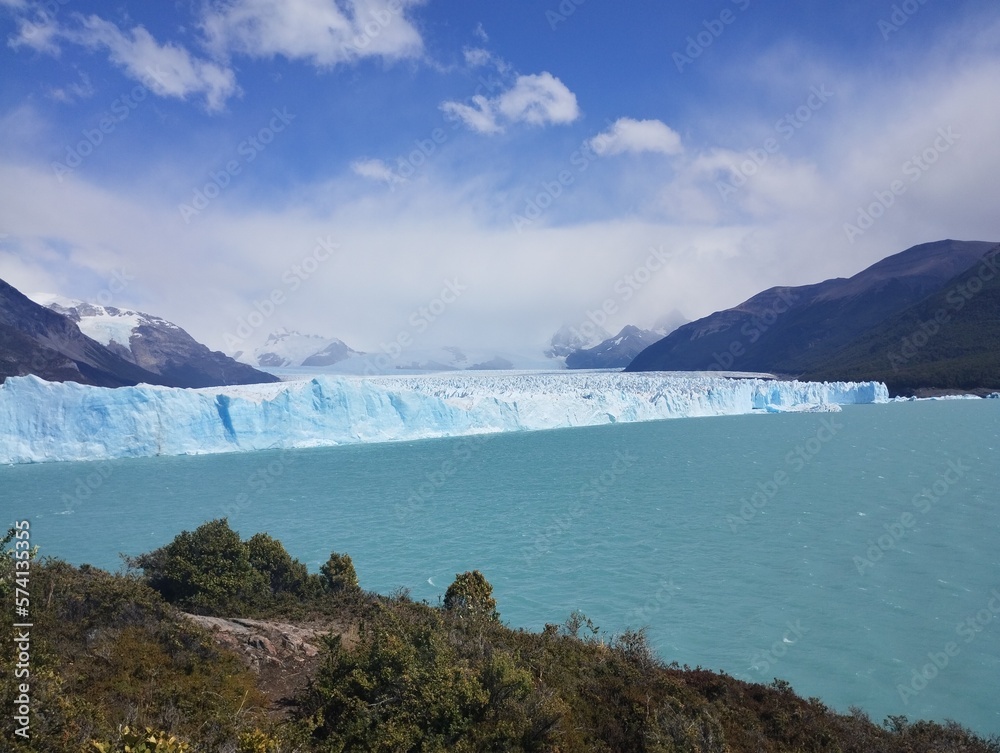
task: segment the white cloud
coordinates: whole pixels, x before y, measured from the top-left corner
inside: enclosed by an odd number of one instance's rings
[[[497,121],[495,103],[482,95],[475,95],[472,99],[472,105],[455,102],[444,102],[441,106],[442,111],[452,118],[463,121],[466,126],[479,133],[490,135],[502,132],[503,128]]]
[[[474,131],[488,135],[502,132],[504,128],[502,121],[509,123],[522,122],[537,126],[572,123],[580,116],[576,96],[561,81],[550,73],[544,73],[518,76],[512,88],[491,99],[479,94],[472,98],[472,105],[449,101],[442,103],[441,108],[448,115],[463,122]]]
[[[604,155],[617,155],[625,153],[638,153],[649,152],[673,155],[681,153],[683,148],[679,134],[659,120],[639,120],[623,117],[618,120],[606,131],[593,138],[590,142],[590,146],[596,153]]]
[[[563,124],[572,122],[580,116],[576,97],[560,80],[546,71],[540,74],[519,76],[513,88],[500,96],[497,103],[499,111],[513,122],[523,121],[533,125],[543,125],[547,123]]]
[[[292,60],[307,60],[316,66],[324,67],[374,56],[392,59],[415,57],[422,53],[423,43],[419,32],[405,16],[405,8],[415,4],[415,0],[347,0],[347,12],[334,0],[235,0],[225,3],[215,2],[206,8],[200,23],[211,47],[220,57],[235,53],[263,58],[280,55]]]
[[[35,20],[23,18],[18,20],[18,33],[8,39],[8,46],[15,50],[26,47],[45,54],[58,55],[60,51],[58,44],[59,28],[52,18],[44,14],[39,14]],[[15,8],[21,7],[15,4]]]
[[[157,95],[182,99],[194,94],[203,94],[207,109],[215,111],[223,107],[227,99],[239,91],[233,71],[211,62],[194,57],[187,49],[169,42],[161,46],[143,26],[136,27],[126,34],[115,25],[97,16],[83,18],[81,30],[63,33],[74,41],[89,47],[106,49],[112,62],[123,68],[127,75],[141,82]]]
[[[391,186],[406,182],[404,178],[395,173],[383,160],[377,159],[363,159],[352,162],[350,166],[353,172],[361,177],[381,182],[385,182]]]
[[[126,31],[96,15],[77,17],[75,25],[61,25],[49,14],[40,11],[34,19],[20,18],[18,34],[8,39],[8,45],[15,49],[26,47],[52,55],[60,54],[59,42],[68,41],[88,48],[106,50],[111,62],[123,69],[128,76],[142,83],[159,96],[186,99],[192,95],[203,95],[207,109],[214,111],[222,109],[228,98],[240,92],[232,69],[192,55],[185,47],[169,42],[161,44],[141,25]],[[88,80],[81,85],[50,89],[49,95],[62,102],[88,96],[93,92]]]
[[[490,64],[494,58],[493,54],[488,50],[481,48],[464,48],[463,53],[466,64],[473,67],[480,67]]]
[[[53,87],[48,90],[48,96],[57,101],[65,103],[70,103],[89,98],[94,95],[94,89],[89,76],[84,71],[79,71],[79,81],[70,83],[61,87]]]
[[[268,176],[246,173],[246,195],[235,190],[189,226],[178,219],[176,201],[190,189],[190,170],[156,177],[155,188],[101,188],[84,171],[59,184],[48,167],[23,164],[52,147],[43,122],[29,108],[0,121],[0,154],[17,153],[16,159],[0,159],[0,229],[11,236],[0,245],[0,275],[16,286],[92,298],[112,269],[125,265],[136,280],[120,301],[173,319],[213,347],[225,347],[224,335],[304,257],[318,238],[333,234],[344,250],[302,285],[266,325],[323,332],[375,353],[404,329],[427,343],[498,345],[542,340],[576,310],[597,310],[655,246],[669,254],[669,263],[624,305],[612,326],[646,322],[675,307],[692,318],[735,305],[759,290],[778,284],[803,284],[849,274],[913,244],[946,237],[1000,241],[994,185],[1000,166],[1000,140],[995,139],[1000,100],[993,96],[1000,64],[993,53],[985,61],[953,55],[948,65],[933,57],[904,76],[870,82],[867,73],[842,72],[834,98],[789,137],[776,130],[775,121],[803,98],[812,82],[796,82],[785,103],[757,106],[755,112],[719,110],[728,128],[685,127],[684,150],[672,157],[669,172],[655,159],[633,164],[612,160],[573,174],[574,180],[522,234],[506,221],[556,168],[515,154],[463,160],[476,146],[451,142],[416,190],[358,191],[359,178],[391,181],[389,164],[360,159],[345,178],[301,186],[290,196],[248,199]],[[436,296],[444,280],[457,277],[470,291],[423,333],[407,330],[410,313]],[[851,243],[843,226],[899,179],[908,187],[871,229]],[[511,125],[495,97],[450,104],[453,114],[487,132]],[[914,181],[906,164],[932,146],[940,130],[951,127],[960,138]],[[621,149],[666,142],[637,139],[625,128]],[[739,175],[739,187],[724,197],[718,185]],[[755,160],[769,137],[779,149]],[[463,168],[452,173],[446,159]],[[511,172],[522,178],[512,188]]]

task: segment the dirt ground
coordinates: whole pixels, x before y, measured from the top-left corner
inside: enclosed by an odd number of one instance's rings
[[[341,635],[346,644],[350,645],[355,637],[352,630],[343,624],[333,621],[296,624],[239,618],[230,619],[193,615],[184,613],[185,617],[209,631],[219,645],[236,653],[259,678],[259,687],[271,701],[271,713],[278,718],[288,714],[292,698],[306,687],[318,669],[323,635],[330,634]]]

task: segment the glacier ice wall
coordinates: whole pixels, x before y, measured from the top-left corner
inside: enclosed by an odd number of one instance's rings
[[[203,389],[176,389],[143,385],[116,389],[90,387],[72,383],[49,383],[32,376],[9,378],[0,388],[0,463],[89,460],[162,455],[202,454],[404,440],[509,431],[533,430],[686,417],[835,408],[839,405],[888,401],[887,389],[880,383],[814,383],[669,374],[596,372],[394,377],[318,377],[310,381]]]

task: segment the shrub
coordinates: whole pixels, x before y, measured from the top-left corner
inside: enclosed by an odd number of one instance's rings
[[[479,570],[457,574],[455,580],[446,591],[444,599],[444,608],[468,616],[480,616],[495,620],[499,619],[496,602],[492,595],[492,586]]]
[[[190,611],[202,614],[227,615],[245,615],[264,602],[270,594],[271,588],[268,576],[255,569],[250,559],[250,548],[229,525],[225,518],[205,523],[193,532],[183,531],[169,544],[150,553],[141,555],[130,563],[142,568],[149,584],[169,602]]]
[[[342,555],[332,551],[329,558],[320,569],[324,587],[329,592],[334,593],[346,591],[350,592],[359,590],[358,578],[350,556],[346,554]]]
[[[100,753],[188,753],[192,750],[188,744],[162,731],[157,732],[148,727],[143,730],[126,726],[120,730],[120,740],[116,743],[105,743],[94,741],[91,745]]]

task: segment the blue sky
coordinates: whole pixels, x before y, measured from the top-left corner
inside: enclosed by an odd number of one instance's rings
[[[759,0],[612,3],[604,0],[490,3],[472,0],[208,0],[167,3],[1,0],[0,276],[26,292],[45,291],[145,310],[175,321],[214,348],[249,347],[280,327],[342,338],[354,347],[375,352],[404,333],[418,346],[453,344],[517,350],[542,344],[561,324],[578,325],[611,300],[606,328],[648,324],[675,308],[692,319],[738,303],[764,287],[846,276],[909,245],[947,237],[1000,241],[996,199],[1000,8],[992,0],[776,3]]]

